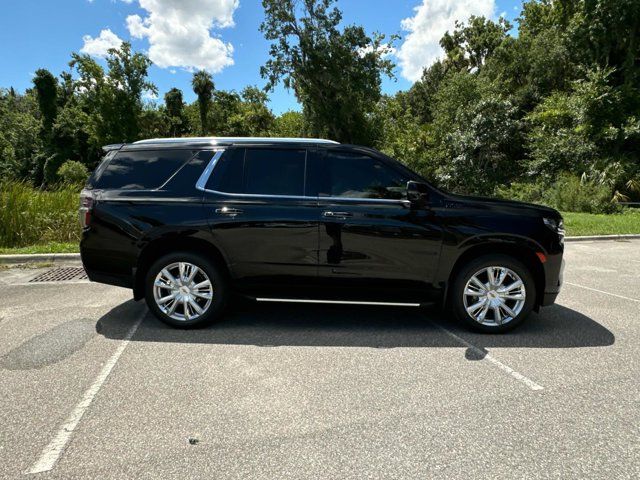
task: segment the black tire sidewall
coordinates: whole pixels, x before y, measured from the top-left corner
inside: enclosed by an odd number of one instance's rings
[[[147,272],[145,282],[145,299],[149,308],[157,318],[169,325],[179,328],[194,328],[207,325],[219,319],[227,303],[228,295],[228,283],[226,277],[217,265],[204,255],[190,252],[175,252],[161,257],[153,263]],[[175,320],[163,313],[155,303],[153,292],[153,284],[158,273],[166,266],[178,262],[187,262],[196,265],[206,273],[212,283],[214,292],[212,302],[207,311],[195,320],[187,321]]]
[[[476,331],[488,333],[500,333],[509,331],[517,327],[528,317],[532,310],[535,302],[536,294],[535,282],[529,269],[521,262],[514,258],[507,255],[489,254],[475,259],[463,267],[457,274],[453,284],[450,299],[452,309],[457,319]],[[484,267],[501,266],[511,269],[519,275],[525,285],[526,293],[525,303],[520,313],[512,320],[504,325],[498,326],[483,325],[471,318],[464,307],[463,294],[466,283],[471,276]]]

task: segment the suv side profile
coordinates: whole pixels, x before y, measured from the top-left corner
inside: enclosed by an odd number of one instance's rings
[[[145,298],[151,311],[166,324],[183,328],[200,326],[219,319],[233,294],[257,299],[320,302],[359,302],[413,306],[439,301],[470,327],[485,332],[504,332],[520,324],[532,310],[554,303],[562,282],[564,235],[562,217],[555,209],[517,202],[455,195],[441,191],[396,160],[370,148],[314,139],[232,138],[151,139],[105,147],[106,154],[81,194],[80,216],[82,224],[81,257],[90,280],[130,288],[136,300]]]

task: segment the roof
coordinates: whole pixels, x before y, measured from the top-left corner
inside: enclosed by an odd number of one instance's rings
[[[208,145],[206,146],[245,144],[263,144],[267,145],[280,144],[305,144],[309,145],[326,144],[337,144],[339,143],[331,140],[311,138],[282,138],[260,137],[185,137],[181,138],[161,138],[141,140],[129,145],[137,145],[175,146],[200,145]]]

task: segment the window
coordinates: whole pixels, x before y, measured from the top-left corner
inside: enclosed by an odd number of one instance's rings
[[[206,185],[206,189],[222,192],[231,193],[241,193],[243,189],[244,163],[245,148],[237,148],[226,150],[219,159]]]
[[[381,161],[362,154],[329,151],[322,165],[326,176],[324,186],[321,190],[320,195],[325,196],[353,198],[396,199],[406,198],[406,184],[410,179],[401,172],[394,169]]]
[[[300,196],[304,195],[304,188],[306,153],[305,149],[247,149],[245,159],[245,185],[244,192],[250,194]]]
[[[102,174],[109,162],[113,157],[116,153],[116,150],[111,150],[105,154],[105,155],[101,160],[98,166],[94,171],[89,178],[87,182],[87,188],[95,188],[98,180]]]
[[[172,175],[192,156],[192,152],[188,150],[156,150],[154,151],[131,151],[119,152],[107,165],[98,180],[97,188],[106,189],[118,189],[135,190],[152,189],[160,187]]]

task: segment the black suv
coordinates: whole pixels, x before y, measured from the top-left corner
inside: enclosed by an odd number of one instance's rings
[[[501,332],[517,326],[533,309],[554,303],[561,284],[564,230],[561,215],[551,208],[503,200],[460,196],[442,192],[400,163],[370,148],[312,139],[224,138],[153,139],[105,147],[106,155],[81,194],[82,260],[90,280],[131,288],[136,301],[145,297],[150,309],[165,323],[178,327],[198,326],[219,318],[231,296],[278,301],[391,304],[413,306],[440,301],[449,306],[458,318],[480,331]]]

